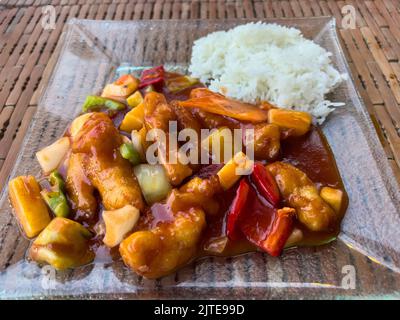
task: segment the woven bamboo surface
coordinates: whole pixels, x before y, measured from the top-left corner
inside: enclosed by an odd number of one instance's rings
[[[115,1],[107,0],[0,0],[0,189],[5,185],[18,153],[23,139],[37,106],[40,89],[46,84],[57,57],[57,46],[66,21],[71,18],[127,20],[138,19],[168,19],[215,18],[219,19],[230,18],[299,17],[331,15],[336,18],[342,41],[360,93],[367,105],[396,176],[400,177],[400,139],[399,135],[400,115],[400,61],[400,0],[365,1],[361,0],[338,1],[332,0],[289,0],[285,1],[269,0],[265,1],[227,0],[218,1],[184,0],[140,0],[136,1],[120,0]],[[351,4],[356,10],[356,29],[342,29],[342,7]],[[57,15],[55,29],[46,30],[42,27],[43,9],[47,5],[54,5]]]

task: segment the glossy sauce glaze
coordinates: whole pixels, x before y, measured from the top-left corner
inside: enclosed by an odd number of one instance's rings
[[[281,141],[281,154],[276,160],[290,163],[306,173],[319,189],[324,186],[328,186],[340,189],[343,193],[343,199],[340,214],[342,218],[348,206],[348,197],[345,190],[331,150],[322,132],[318,127],[312,126],[311,130],[305,135],[300,137],[290,137]],[[232,256],[258,250],[256,246],[243,239],[232,241],[227,239],[225,229],[226,217],[236,193],[237,185],[230,189],[217,195],[219,207],[218,214],[207,215],[207,226],[198,250],[198,257],[211,255],[226,256]],[[150,208],[146,208],[145,213],[141,217],[138,225],[134,230],[151,228],[161,222],[166,222],[173,220],[173,214],[168,206],[163,203],[157,203]],[[302,230],[304,237],[297,245],[319,245],[335,239],[340,229],[340,222],[327,232],[311,232],[296,220],[296,227]],[[96,254],[96,261],[107,261],[120,259],[118,248],[109,249],[102,242],[102,236],[97,236],[91,240],[93,250]],[[167,101],[188,99],[192,89],[202,85],[197,85],[174,94],[168,92],[165,86],[160,87],[155,89],[166,96]],[[195,175],[202,178],[206,178],[216,174],[222,165],[203,165]],[[98,198],[98,214],[96,219],[84,225],[94,232],[99,225],[97,221],[101,221],[102,203]],[[257,196],[258,201],[254,201],[252,209],[256,218],[261,206],[268,205],[262,197]],[[109,115],[118,128],[127,110]],[[239,126],[236,120],[226,118],[226,125],[231,128]],[[79,221],[79,212],[76,212],[73,219]],[[64,176],[66,171],[65,166],[59,169]],[[166,77],[172,77],[177,74],[167,73]],[[124,131],[120,133],[126,135]]]

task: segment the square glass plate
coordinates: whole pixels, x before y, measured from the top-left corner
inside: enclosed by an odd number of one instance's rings
[[[347,107],[337,109],[322,127],[333,151],[351,202],[342,225],[342,231],[337,241],[320,247],[291,249],[277,259],[261,253],[253,253],[230,258],[205,258],[193,263],[174,274],[156,281],[150,281],[137,276],[120,262],[106,263],[99,262],[70,271],[58,272],[48,267],[40,268],[34,263],[26,262],[25,255],[29,242],[21,234],[9,204],[6,186],[2,191],[0,205],[0,298],[55,298],[59,297],[92,298],[278,298],[340,298],[363,297],[400,298],[400,215],[399,188],[365,107],[350,78],[330,95],[330,100],[345,102]],[[152,66],[162,64],[182,70],[188,67],[193,40],[217,30],[224,30],[252,20],[130,21],[119,22],[80,20],[73,19],[69,21],[60,54],[50,79],[42,94],[37,111],[10,177],[31,173],[39,173],[39,166],[35,158],[35,152],[49,144],[62,134],[70,122],[79,112],[86,95],[96,92],[115,77],[122,67]],[[320,18],[263,20],[299,28],[307,38],[312,39],[332,53],[332,61],[341,72],[350,73],[337,37],[334,19],[327,17]]]

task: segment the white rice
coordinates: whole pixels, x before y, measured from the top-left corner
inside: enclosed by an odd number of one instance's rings
[[[280,107],[289,108],[310,112],[321,124],[334,107],[342,105],[325,99],[325,95],[337,86],[340,82],[346,78],[346,74],[340,74],[331,64],[329,52],[312,41],[305,38],[298,29],[285,27],[274,24],[267,24],[259,22],[242,25],[227,31],[220,31],[212,33],[195,41],[192,50],[191,64],[189,70],[193,76],[208,84],[210,89],[246,102],[256,102],[262,100],[266,100]]]

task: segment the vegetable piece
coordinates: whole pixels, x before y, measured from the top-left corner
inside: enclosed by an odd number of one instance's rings
[[[134,148],[139,154],[141,161],[144,162],[145,160],[145,154],[144,145],[146,132],[145,127],[142,127],[142,128],[140,131],[134,130],[131,132],[131,136],[132,144]],[[144,134],[144,142],[143,139],[143,132]],[[143,130],[144,128],[144,132]]]
[[[282,109],[272,109],[268,111],[268,122],[277,125],[282,128],[287,129],[292,131],[292,136],[299,136],[303,135],[309,131],[312,119],[311,115],[306,112],[297,111]]]
[[[120,243],[124,238],[129,231],[135,226],[138,220],[140,215],[139,210],[131,205],[127,205],[119,209],[110,211],[103,211],[102,215],[105,223],[106,231],[103,241],[109,248],[114,247]]]
[[[23,230],[28,238],[34,237],[38,234],[50,223],[51,219],[47,207],[40,194],[40,187],[34,176],[20,176],[13,179],[9,182],[9,195],[11,203],[14,209],[15,214]]]
[[[116,101],[112,100],[108,98],[96,96],[87,96],[85,101],[82,107],[82,112],[88,112],[92,110],[98,109],[100,107],[104,107],[110,110],[116,111],[125,109],[125,105],[123,103]]]
[[[242,179],[231,208],[228,214],[227,219],[226,233],[230,240],[236,240],[240,238],[240,231],[249,241],[268,253],[273,256],[279,255],[283,249],[293,229],[293,219],[295,214],[295,210],[291,208],[276,209],[266,202],[261,200],[254,186],[249,184],[246,179]]]
[[[241,215],[245,212],[244,207],[245,206],[250,187],[246,179],[242,179],[236,192],[236,195],[232,203],[231,207],[227,216],[226,231],[228,238],[232,240],[236,240],[240,238],[241,233],[239,228],[237,224],[239,219]]]
[[[44,148],[36,153],[36,157],[44,173],[48,173],[56,169],[66,155],[70,147],[70,139],[67,137],[63,137],[52,144]]]
[[[199,81],[199,80],[195,78],[184,75],[185,76],[178,76],[167,79],[166,82],[167,87],[170,92],[175,93],[190,87],[200,82]]]
[[[49,177],[49,181],[51,186],[51,190],[43,190],[40,192],[43,198],[47,204],[53,212],[57,217],[67,217],[69,214],[69,206],[65,194],[64,195],[65,185],[64,181],[58,171],[53,171]]]
[[[141,188],[142,193],[146,201],[149,205],[155,202],[157,202],[165,198],[171,190],[171,186],[167,176],[162,165],[141,164],[134,167],[134,172]]]
[[[103,90],[102,95],[102,97],[109,97],[107,98],[116,97],[126,97],[128,96],[138,89],[139,84],[139,80],[131,75],[129,74],[125,74],[127,75],[123,75],[119,78],[113,83],[111,84],[107,84]]]
[[[294,246],[302,240],[304,236],[302,231],[299,229],[298,228],[294,228],[292,232],[286,242],[285,247],[286,248]]]
[[[343,196],[343,192],[339,189],[337,189],[329,187],[323,187],[320,192],[320,195],[324,201],[328,203],[336,212],[336,213],[340,212],[340,209],[342,204]]]
[[[164,75],[165,73],[164,68],[162,65],[150,69],[144,70],[141,75],[139,88],[141,88],[163,82],[164,80]]]
[[[293,218],[295,215],[295,209],[286,207],[282,208],[283,209],[278,209],[276,214],[270,232],[266,238],[262,243],[262,248],[272,256],[279,256],[281,253],[288,239],[292,232],[293,228]]]
[[[137,152],[132,144],[133,143],[123,143],[120,147],[119,149],[122,157],[130,161],[132,165],[136,165],[140,163],[140,154]]]
[[[69,132],[72,138],[76,137],[76,136],[80,130],[89,118],[91,117],[92,113],[85,113],[74,119],[69,129]]]
[[[47,204],[57,217],[67,217],[69,214],[69,208],[66,197],[65,196],[63,192],[59,191],[53,191],[43,190],[42,189],[41,194],[43,198]]]
[[[144,103],[141,104],[134,108],[126,114],[120,126],[120,129],[127,132],[131,132],[133,130],[139,130],[143,127],[144,121]]]
[[[140,91],[137,91],[131,95],[127,98],[127,102],[129,106],[133,108],[136,107],[142,103],[144,99],[143,98],[142,93],[141,95]]]
[[[56,190],[64,191],[65,189],[65,183],[59,172],[55,170],[49,176],[49,181],[52,187]]]
[[[205,95],[178,102],[178,106],[189,108],[197,108],[204,111],[225,116],[244,121],[255,122],[259,122],[266,121],[268,117],[268,112],[261,109],[254,105],[227,98],[221,94],[215,93],[203,88],[192,89],[193,96],[196,96],[198,91],[203,92],[207,91]]]
[[[89,240],[92,235],[87,229],[80,224],[74,221],[65,218],[57,217],[52,220],[48,226],[44,229],[33,243],[29,251],[29,255],[31,259],[40,263],[47,263],[59,270],[76,267],[87,264],[93,260],[95,255],[91,250],[89,246]]]
[[[279,190],[274,178],[261,163],[255,163],[253,171],[251,177],[256,186],[258,190],[266,199],[269,202],[276,208],[279,206],[280,201],[280,197]]]
[[[218,175],[221,186],[226,190],[233,186],[240,178],[243,175],[248,175],[252,172],[254,162],[247,157],[243,152],[238,152],[235,156],[218,171],[217,175]]]

